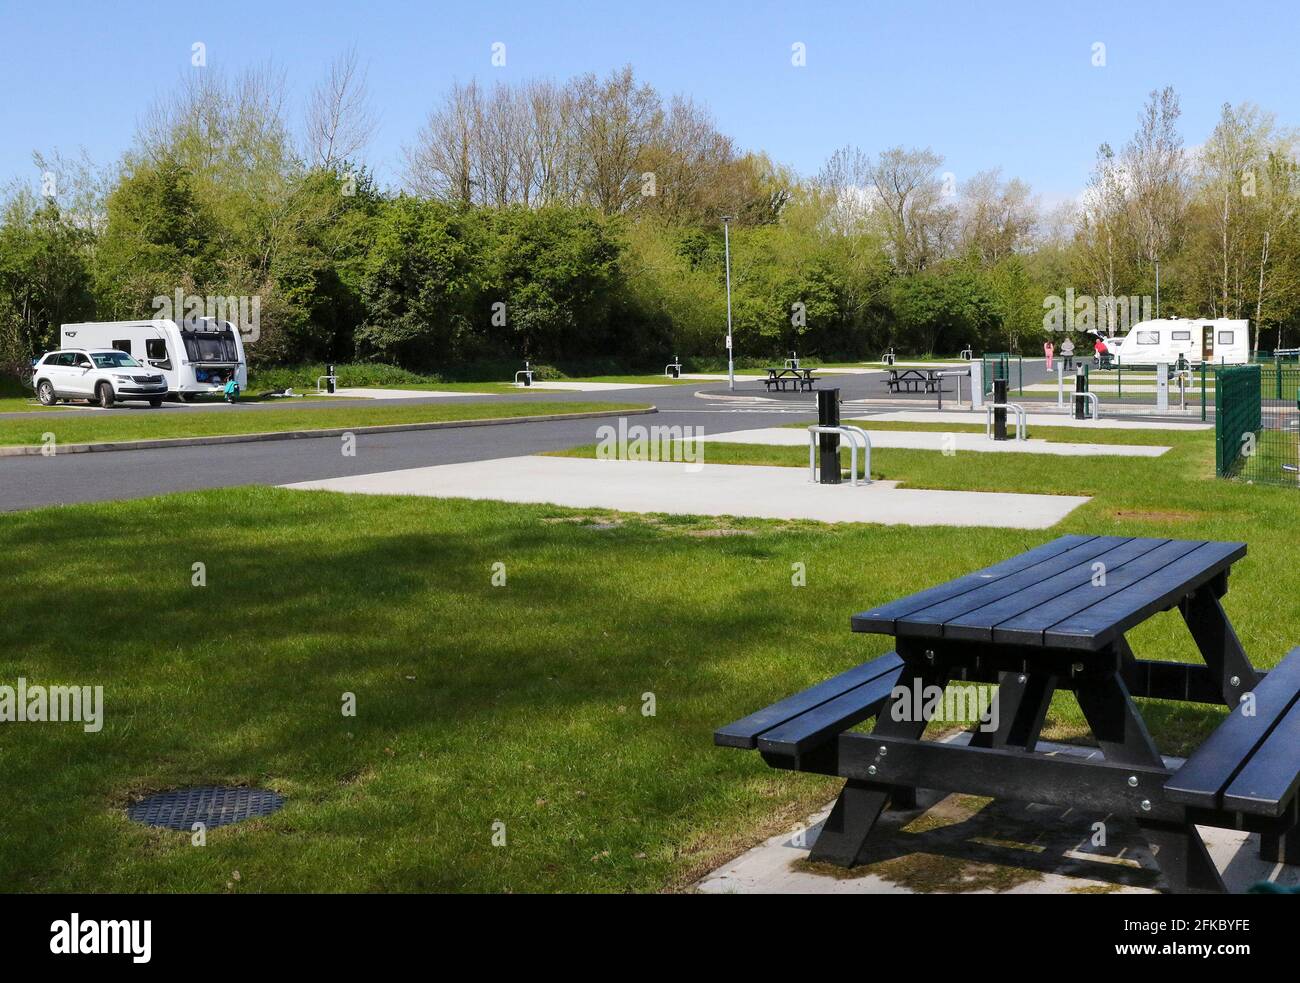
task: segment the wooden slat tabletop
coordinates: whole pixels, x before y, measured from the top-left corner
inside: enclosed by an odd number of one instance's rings
[[[1095,651],[1224,571],[1246,554],[1246,544],[1150,538],[1068,535],[990,567],[853,616],[851,629],[904,637],[958,640]]]

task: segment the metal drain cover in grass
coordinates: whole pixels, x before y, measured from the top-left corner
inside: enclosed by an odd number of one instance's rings
[[[279,810],[284,804],[283,796],[269,790],[240,787],[200,787],[174,790],[154,794],[130,806],[127,811],[128,818],[139,823],[176,830],[191,831],[195,823],[203,823],[207,830],[257,817],[269,815]]]

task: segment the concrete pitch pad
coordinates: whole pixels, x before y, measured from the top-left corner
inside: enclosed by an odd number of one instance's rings
[[[1051,442],[1039,439],[994,441],[981,434],[867,430],[873,448],[918,449],[942,452],[946,450],[1001,453],[1028,453],[1067,456],[1105,455],[1143,457],[1159,457],[1171,449],[1165,446],[1121,445]],[[808,446],[810,434],[803,428],[760,428],[751,430],[709,435],[699,438],[706,441],[775,446]]]
[[[908,489],[883,481],[863,486],[813,484],[803,468],[671,463],[534,456],[526,456],[294,483],[282,486],[289,489],[463,498],[640,512],[928,526],[964,526],[1042,529],[1056,524],[1089,499],[1085,497]]]
[[[377,399],[426,398],[468,397],[480,397],[494,394],[471,392],[451,391],[413,390],[370,388],[339,388],[334,395],[343,397]]]
[[[729,377],[726,373],[681,373],[680,378],[684,380],[699,381],[728,381]],[[759,381],[766,376],[762,376],[745,374],[736,374],[734,378],[738,382],[744,382]]]
[[[1064,414],[1027,412],[1027,425],[1033,426],[1078,427],[1082,428],[1187,431],[1213,430],[1214,424],[1182,420],[1160,421],[1135,420],[1107,415],[1108,407],[1103,403],[1101,420],[1076,420]],[[985,411],[931,411],[901,410],[876,413],[858,412],[855,406],[854,414],[857,418],[883,422],[927,423],[963,423],[984,425]],[[1010,413],[1008,423],[1014,423],[1014,414]]]
[[[593,382],[571,381],[533,381],[531,389],[538,389],[564,391],[595,392],[634,389],[657,388],[660,384]],[[671,380],[665,379],[664,385],[671,385]]]

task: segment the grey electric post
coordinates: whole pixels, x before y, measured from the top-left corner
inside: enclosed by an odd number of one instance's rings
[[[729,254],[729,222],[734,217],[725,215],[721,217],[724,224],[724,261],[726,276],[727,335],[726,342],[728,360],[728,367],[729,389],[734,391],[734,362],[732,332],[731,298]]]
[[[1160,262],[1158,258],[1154,261],[1155,271],[1155,314],[1157,319],[1159,319],[1160,313],[1160,303],[1159,299],[1160,293]]]

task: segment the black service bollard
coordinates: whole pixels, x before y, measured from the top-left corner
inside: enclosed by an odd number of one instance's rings
[[[839,460],[839,443],[840,439],[838,434],[819,434],[819,454],[820,484],[836,484],[841,483]],[[819,425],[837,428],[840,424],[840,390],[835,388],[819,390],[817,396]]]
[[[531,387],[532,383],[532,375],[530,366],[530,362],[526,360],[523,378],[524,387]]]
[[[676,379],[680,378],[681,366],[678,358],[675,354],[671,368],[672,378]]]
[[[336,386],[335,365],[330,363],[327,367],[327,392],[333,395],[336,391]]]
[[[1004,407],[1007,400],[1008,380],[1004,378],[996,378],[993,383],[993,402],[998,406],[993,411],[993,439],[1003,441],[1008,440],[1006,427],[1007,411]]]
[[[1074,406],[1074,419],[1088,419],[1087,400],[1080,394],[1088,392],[1088,380],[1085,365],[1081,364],[1076,367]]]

